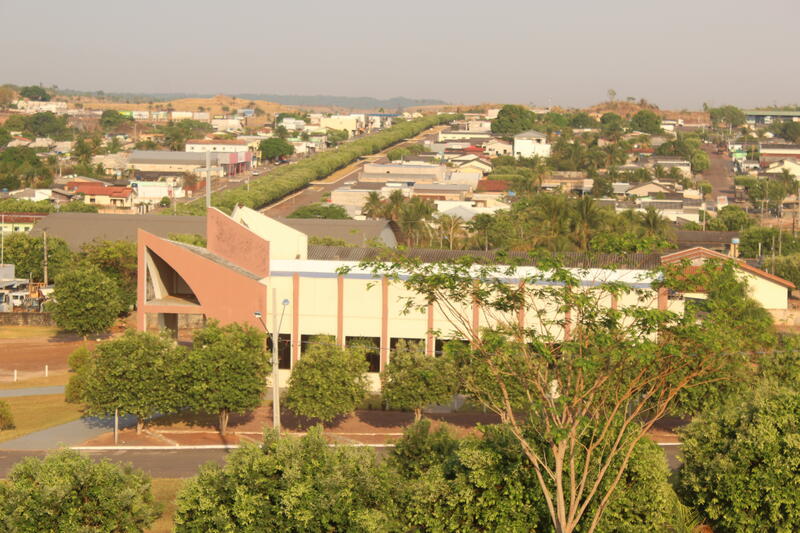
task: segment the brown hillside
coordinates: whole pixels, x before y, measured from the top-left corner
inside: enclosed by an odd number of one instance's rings
[[[678,111],[666,110],[662,110],[653,104],[643,102],[614,101],[616,102],[604,102],[590,107],[584,110],[589,113],[596,113],[601,115],[608,112],[614,112],[626,118],[630,118],[641,110],[647,109],[655,112],[664,119],[676,120],[681,119],[688,123],[702,123],[710,121],[708,114],[701,111],[690,111],[684,110]]]

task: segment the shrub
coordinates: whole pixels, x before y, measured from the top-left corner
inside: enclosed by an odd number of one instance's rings
[[[11,412],[10,407],[6,402],[0,400],[0,430],[14,429],[15,427],[13,416]]]

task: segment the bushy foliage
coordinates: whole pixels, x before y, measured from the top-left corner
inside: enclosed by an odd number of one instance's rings
[[[244,186],[212,194],[212,204],[229,213],[237,204],[253,208],[258,208],[285,196],[301,188],[314,180],[325,177],[365,155],[373,154],[406,138],[412,137],[424,130],[436,125],[452,120],[451,115],[433,115],[397,124],[378,133],[361,138],[337,148],[320,153],[292,164],[274,170],[262,177],[251,181],[249,192]],[[200,201],[189,204],[182,204],[178,209],[179,214],[202,214],[206,208]]]
[[[342,206],[333,204],[313,204],[300,207],[291,213],[288,218],[308,219],[308,218],[331,219],[351,219],[344,208]]]
[[[278,158],[294,154],[294,147],[290,143],[283,139],[278,137],[274,137],[260,142],[259,149],[262,158],[266,160],[274,160]]]
[[[661,118],[653,111],[644,109],[637,112],[631,119],[630,126],[633,130],[651,134],[658,134],[662,132],[661,125]]]
[[[381,373],[382,393],[385,402],[391,409],[407,409],[415,411],[415,419],[420,420],[422,409],[428,405],[448,403],[456,391],[458,383],[455,364],[450,357],[435,358],[424,354],[421,345],[413,345],[402,339],[392,352],[392,356],[385,371]]]
[[[286,398],[286,406],[297,414],[327,422],[353,411],[366,398],[368,384],[365,374],[369,368],[367,360],[365,347],[357,345],[344,350],[331,341],[318,340],[310,345],[293,369]]]
[[[65,401],[69,403],[84,403],[86,396],[86,385],[90,375],[90,366],[93,362],[93,353],[85,346],[81,346],[71,353],[68,359],[68,365],[72,373],[68,382],[65,388]]]
[[[43,270],[44,244],[43,237],[33,237],[27,233],[15,232],[4,237],[4,262],[15,265],[16,275],[20,277],[30,277],[35,281],[43,281]],[[48,248],[48,274],[51,281],[69,270],[75,258],[64,240],[48,236],[47,244]]]
[[[396,486],[391,480],[389,471],[377,463],[374,451],[365,448],[329,447],[318,426],[302,438],[282,437],[268,431],[261,447],[248,444],[230,454],[224,467],[210,464],[202,468],[198,476],[187,484],[179,494],[175,521],[177,533],[190,532],[223,533],[269,531],[313,531],[384,532],[401,529],[392,523],[392,508],[390,489]]]
[[[161,507],[153,498],[149,476],[128,466],[119,466],[107,460],[96,462],[72,450],[61,450],[42,459],[30,457],[24,459],[13,467],[6,481],[0,481],[0,529],[10,532],[29,533],[45,531],[59,533],[72,533],[141,532],[147,529],[161,513]]]
[[[217,413],[220,417],[220,432],[225,435],[229,413],[242,413],[260,406],[265,387],[265,380],[270,368],[264,349],[264,336],[253,327],[237,324],[221,326],[214,320],[194,334],[192,351],[186,365],[187,381],[191,383],[188,393],[188,403],[194,410],[210,413]]]
[[[14,418],[9,405],[1,399],[0,402],[0,430],[6,430],[15,428]]]
[[[119,297],[123,311],[130,309],[136,302],[137,271],[138,265],[136,243],[132,241],[122,240],[118,241],[96,241],[84,244],[81,249],[80,260],[87,264],[96,266],[117,284]]]
[[[800,467],[800,393],[795,389],[767,385],[743,397],[734,397],[723,406],[692,422],[682,433],[684,464],[680,472],[680,485],[685,501],[693,503],[714,526],[714,531],[725,532],[753,531],[776,532],[800,530],[800,478],[797,474]]]
[[[31,148],[20,146],[3,149],[0,153],[0,187],[12,190],[24,187],[48,187],[52,181],[52,172]]]
[[[409,427],[390,455],[388,462],[406,481],[396,495],[400,522],[425,531],[497,531],[522,532],[546,530],[549,521],[544,501],[535,474],[517,441],[505,426],[484,426],[482,438],[471,437],[456,439],[445,427],[431,432],[429,421],[424,420]],[[596,531],[607,533],[618,532],[665,531],[668,524],[667,510],[673,505],[675,496],[668,482],[669,474],[663,453],[653,442],[645,439],[636,445],[627,469]],[[578,530],[586,530],[589,524],[581,524]]]
[[[102,272],[96,265],[81,265],[60,274],[55,280],[54,301],[52,305],[52,315],[57,325],[64,330],[71,331],[83,336],[106,331],[112,326],[123,309],[123,305],[119,295],[119,288],[115,281]]]

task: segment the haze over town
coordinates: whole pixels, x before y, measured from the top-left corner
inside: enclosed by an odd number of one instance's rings
[[[1,2],[0,19],[5,21],[0,43],[5,51],[1,64],[4,78],[22,84],[42,84],[74,89],[106,92],[324,94],[353,96],[434,98],[457,104],[496,102],[583,107],[599,102],[612,87],[621,98],[633,95],[672,109],[699,109],[704,101],[712,105],[732,104],[742,107],[797,103],[800,69],[793,68],[796,48],[785,44],[786,36],[794,34],[799,6],[790,0],[765,0],[753,14],[752,3],[677,0],[668,4],[627,0],[604,2],[525,2],[501,0],[490,5],[474,0],[454,4],[413,0],[399,4],[358,1],[296,3],[233,0],[222,6],[209,0],[161,2],[146,0],[131,5],[93,0],[77,2]],[[35,20],[36,32],[19,22]]]

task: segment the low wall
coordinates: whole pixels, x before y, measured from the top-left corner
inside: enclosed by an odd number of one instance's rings
[[[38,312],[0,312],[0,326],[27,326],[54,327],[56,325],[50,313]]]

